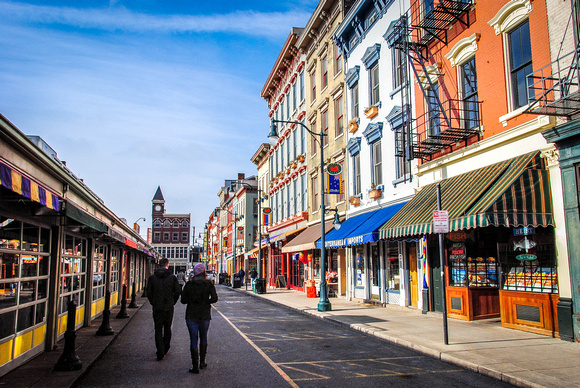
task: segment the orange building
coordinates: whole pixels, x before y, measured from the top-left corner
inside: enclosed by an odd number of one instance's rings
[[[390,46],[405,53],[416,81],[407,88],[415,88],[415,117],[405,123],[403,131],[406,144],[403,148],[406,159],[420,159],[417,171],[420,189],[416,196],[381,228],[381,237],[389,239],[412,235],[421,236],[426,242],[425,266],[429,269],[425,282],[429,288],[429,310],[447,310],[449,316],[466,320],[500,317],[503,326],[552,335],[558,334],[557,304],[561,287],[566,288],[559,275],[567,265],[565,242],[557,241],[555,228],[563,218],[562,191],[553,144],[547,142],[540,133],[556,125],[554,117],[529,113],[534,96],[529,75],[551,63],[546,2],[534,0],[492,0],[484,2],[469,0],[416,0],[411,2],[411,8],[386,38]],[[449,229],[443,241],[444,259],[439,259],[439,242],[433,226],[433,211],[438,209],[437,194],[439,188],[441,209],[448,211]],[[441,279],[440,262],[445,266],[445,278]]]

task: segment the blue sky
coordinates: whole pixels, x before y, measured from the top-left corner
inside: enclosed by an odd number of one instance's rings
[[[257,169],[249,160],[262,142],[267,142],[268,122],[266,101],[260,97],[261,90],[292,27],[304,27],[317,4],[318,0],[244,1],[144,0],[78,1],[74,0],[21,2],[0,0],[0,112],[26,134],[41,136],[76,175],[103,199],[108,207],[131,224],[141,216],[142,233],[151,223],[151,201],[158,185],[162,188],[168,213],[190,213],[198,234],[213,208],[219,204],[216,194],[225,179],[235,179],[239,171],[254,176]]]

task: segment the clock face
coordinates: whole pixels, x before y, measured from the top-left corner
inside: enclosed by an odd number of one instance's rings
[[[161,206],[160,205],[156,205],[155,208],[156,211],[160,211],[161,210]]]

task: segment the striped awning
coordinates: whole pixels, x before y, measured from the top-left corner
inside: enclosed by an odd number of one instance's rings
[[[448,211],[451,231],[494,225],[499,226],[544,226],[553,225],[548,171],[542,168],[542,161],[538,152],[534,152],[440,181],[442,209]],[[380,237],[385,239],[433,233],[433,211],[437,209],[436,184],[430,184],[419,191],[415,197],[410,201],[392,218],[380,228]]]
[[[60,211],[59,197],[51,192],[47,189],[33,180],[16,171],[0,161],[0,185],[31,200],[56,211]]]

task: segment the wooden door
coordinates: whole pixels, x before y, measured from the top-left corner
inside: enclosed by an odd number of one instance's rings
[[[411,294],[410,306],[418,307],[418,300],[419,292],[418,285],[417,258],[416,245],[412,243],[407,245],[407,252],[409,263],[409,282]]]

